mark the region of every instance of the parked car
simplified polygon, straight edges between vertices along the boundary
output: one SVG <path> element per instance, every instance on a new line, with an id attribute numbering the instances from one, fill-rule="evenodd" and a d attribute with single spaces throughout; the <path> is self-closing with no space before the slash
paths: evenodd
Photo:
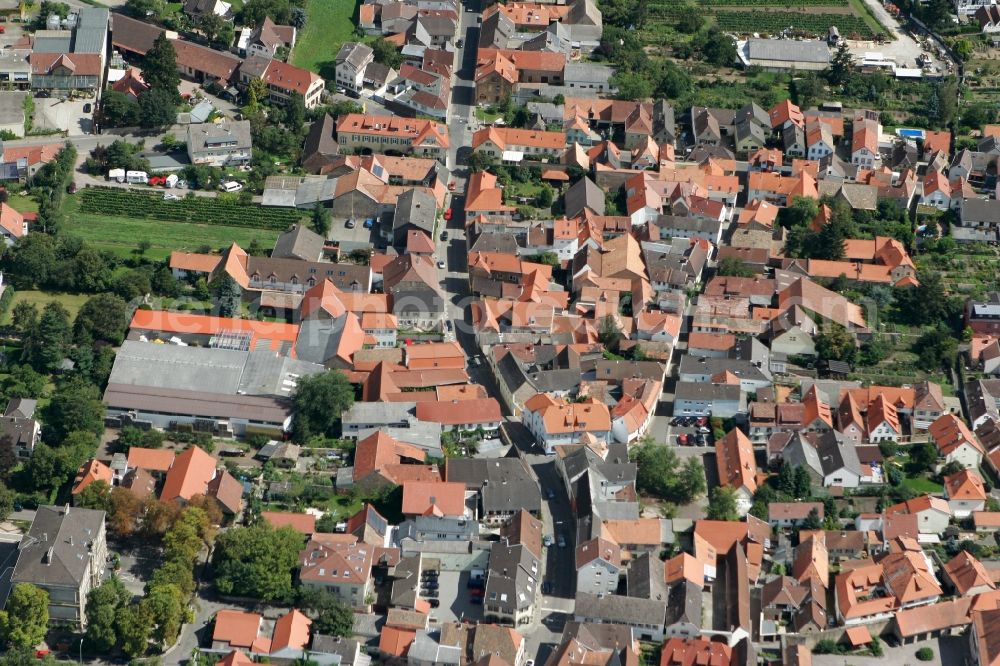
<path id="1" fill-rule="evenodd" d="M 542 593 L 545 594 L 550 594 L 552 589 L 552 584 L 548 581 L 544 581 L 542 587 Z"/>
<path id="2" fill-rule="evenodd" d="M 485 586 L 485 582 L 483 578 L 476 578 L 472 577 L 474 578 L 470 578 L 467 584 L 467 587 L 472 588 L 481 588 Z"/>
<path id="3" fill-rule="evenodd" d="M 90 103 L 85 103 L 83 107 L 83 112 L 86 113 L 91 113 L 92 109 L 92 104 Z M 0 26 L 0 34 L 4 33 L 2 32 L 2 26 Z"/>
<path id="4" fill-rule="evenodd" d="M 705 426 L 708 422 L 708 418 L 704 416 L 696 418 L 696 424 L 700 427 Z"/>
<path id="5" fill-rule="evenodd" d="M 448 190 L 453 192 L 454 191 L 455 191 L 457 185 L 455 181 L 451 181 L 448 185 Z"/>
<path id="6" fill-rule="evenodd" d="M 698 432 L 703 434 L 712 432 L 711 431 L 711 429 L 705 426 L 700 426 L 698 430 Z"/>
<path id="7" fill-rule="evenodd" d="M 441 605 L 439 599 L 436 598 L 432 598 L 427 600 L 431 608 L 437 608 Z"/>
<path id="8" fill-rule="evenodd" d="M 423 587 L 428 590 L 436 590 L 439 586 L 438 582 L 431 580 L 422 583 Z"/>
<path id="9" fill-rule="evenodd" d="M 474 597 L 480 597 L 484 596 L 485 592 L 484 588 L 477 588 L 479 587 L 470 589 L 470 594 Z"/>
<path id="10" fill-rule="evenodd" d="M 475 597 L 475 596 L 470 598 L 470 603 L 474 604 L 475 605 L 482 605 L 483 601 L 483 597 Z"/>
<path id="11" fill-rule="evenodd" d="M 559 548 L 565 548 L 567 544 L 564 535 L 560 534 L 557 538 L 557 544 Z"/>
<path id="12" fill-rule="evenodd" d="M 556 494 L 554 490 L 555 489 L 549 488 L 546 491 L 546 495 L 549 500 L 555 499 L 556 498 Z"/>
<path id="13" fill-rule="evenodd" d="M 704 434 L 698 434 L 695 438 L 695 444 L 699 446 L 702 446 L 706 444 L 706 439 Z"/>
<path id="14" fill-rule="evenodd" d="M 687 445 L 688 441 L 688 435 L 683 433 L 679 435 L 678 434 L 677 441 L 680 446 L 684 446 Z"/>
<path id="15" fill-rule="evenodd" d="M 444 220 L 450 220 L 452 217 L 453 213 L 451 208 L 449 208 L 445 210 L 443 217 Z"/>
<path id="16" fill-rule="evenodd" d="M 371 229 L 372 228 L 374 224 L 374 220 L 371 218 L 366 218 L 363 224 L 363 227 L 367 229 Z"/>
<path id="17" fill-rule="evenodd" d="M 346 228 L 351 229 L 355 228 L 356 227 L 356 223 L 354 219 L 348 219 L 345 224 Z"/>
<path id="18" fill-rule="evenodd" d="M 430 598 L 438 598 L 439 594 L 439 591 L 435 589 L 428 589 L 423 592 L 423 596 Z"/>
<path id="19" fill-rule="evenodd" d="M 440 236 L 440 240 L 443 241 L 447 241 L 448 239 L 448 232 L 449 231 L 445 230 L 441 232 Z"/>
<path id="20" fill-rule="evenodd" d="M 548 547 L 552 546 L 553 540 L 553 539 L 551 535 L 544 535 L 543 538 L 543 546 Z"/>
<path id="21" fill-rule="evenodd" d="M 437 268 L 442 270 L 446 268 L 446 265 L 444 261 L 438 261 L 437 264 Z"/>

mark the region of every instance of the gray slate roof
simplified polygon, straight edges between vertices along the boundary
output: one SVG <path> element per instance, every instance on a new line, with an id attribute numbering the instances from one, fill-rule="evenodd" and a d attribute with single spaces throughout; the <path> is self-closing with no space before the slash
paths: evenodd
<path id="1" fill-rule="evenodd" d="M 576 599 L 575 616 L 578 621 L 598 620 L 604 623 L 629 625 L 633 626 L 646 625 L 662 625 L 666 614 L 666 602 L 612 594 L 606 595 L 597 595 L 589 593 L 577 592 Z"/>
<path id="2" fill-rule="evenodd" d="M 276 258 L 299 259 L 306 261 L 319 261 L 322 257 L 325 243 L 323 237 L 313 231 L 303 224 L 297 224 L 279 236 L 272 251 L 271 256 Z"/>
<path id="3" fill-rule="evenodd" d="M 747 49 L 750 60 L 766 60 L 794 62 L 826 63 L 830 62 L 830 51 L 826 43 L 818 40 L 802 41 L 783 39 L 760 39 L 752 38 L 748 40 Z"/>
<path id="4" fill-rule="evenodd" d="M 90 547 L 104 528 L 105 512 L 75 507 L 40 506 L 28 534 L 22 542 L 18 559 L 11 579 L 13 584 L 28 583 L 37 585 L 78 588 L 87 574 L 90 561 Z M 105 563 L 97 562 L 93 565 L 99 568 Z"/>

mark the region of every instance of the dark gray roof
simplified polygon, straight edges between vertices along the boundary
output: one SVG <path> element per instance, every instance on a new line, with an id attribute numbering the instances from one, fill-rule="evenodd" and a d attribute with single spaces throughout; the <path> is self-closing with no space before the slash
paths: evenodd
<path id="1" fill-rule="evenodd" d="M 686 354 L 681 357 L 679 368 L 680 375 L 691 374 L 713 376 L 728 371 L 743 379 L 755 381 L 770 381 L 770 377 L 761 369 L 748 360 L 731 359 L 727 358 L 701 357 Z"/>
<path id="2" fill-rule="evenodd" d="M 974 198 L 972 199 L 963 199 L 961 205 L 960 216 L 963 225 L 975 226 L 979 224 L 1000 225 L 1000 201 Z"/>
<path id="3" fill-rule="evenodd" d="M 715 400 L 738 401 L 741 395 L 741 389 L 739 385 L 724 384 L 718 385 L 701 382 L 678 381 L 676 385 L 675 400 Z"/>
<path id="4" fill-rule="evenodd" d="M 750 38 L 747 44 L 747 52 L 750 60 L 764 60 L 809 63 L 828 63 L 830 59 L 830 50 L 825 42 L 816 40 L 808 41 L 802 41 L 786 39 L 764 39 Z"/>
<path id="5" fill-rule="evenodd" d="M 819 476 L 823 473 L 823 467 L 818 452 L 811 442 L 804 437 L 802 433 L 793 433 L 788 444 L 781 450 L 781 456 L 784 462 L 797 467 L 802 466 L 812 471 Z"/>
<path id="6" fill-rule="evenodd" d="M 666 612 L 666 601 L 650 600 L 613 594 L 601 595 L 579 592 L 576 596 L 575 617 L 579 620 L 598 620 L 604 623 L 630 625 L 662 625 Z"/>
<path id="7" fill-rule="evenodd" d="M 11 580 L 18 557 L 20 553 L 19 547 L 19 542 L 8 542 L 0 541 L 0 607 L 5 606 L 11 587 Z"/>
<path id="8" fill-rule="evenodd" d="M 816 446 L 824 474 L 834 473 L 842 468 L 861 476 L 862 472 L 861 465 L 853 443 L 844 439 L 839 432 L 831 430 L 824 433 L 819 436 Z"/>
<path id="9" fill-rule="evenodd" d="M 39 506 L 28 534 L 21 542 L 20 553 L 11 580 L 13 584 L 24 583 L 45 586 L 78 588 L 91 570 L 91 546 L 104 532 L 105 512 L 74 507 Z M 103 568 L 104 562 L 94 562 L 92 566 L 98 569 Z"/>
<path id="10" fill-rule="evenodd" d="M 323 654 L 338 655 L 341 657 L 340 666 L 353 666 L 354 660 L 360 653 L 360 644 L 357 640 L 343 638 L 338 636 L 331 636 L 317 633 L 313 635 L 310 647 L 310 651 Z"/>
<path id="11" fill-rule="evenodd" d="M 348 314 L 332 319 L 312 319 L 301 322 L 299 335 L 296 340 L 295 348 L 297 357 L 302 360 L 317 364 L 323 364 L 335 357 L 345 330 Z"/>
<path id="12" fill-rule="evenodd" d="M 342 45 L 335 59 L 335 61 L 338 65 L 345 62 L 349 63 L 355 70 L 360 71 L 365 64 L 365 61 L 373 56 L 373 50 L 368 46 L 364 44 L 353 42 L 347 42 Z"/>
<path id="13" fill-rule="evenodd" d="M 393 222 L 393 228 L 397 231 L 409 226 L 424 230 L 429 236 L 433 234 L 437 210 L 437 205 L 433 196 L 422 189 L 409 189 L 398 197 Z"/>
<path id="14" fill-rule="evenodd" d="M 394 570 L 390 596 L 392 605 L 406 607 L 413 607 L 417 598 L 417 592 L 419 585 L 420 555 L 401 557 Z"/>
<path id="15" fill-rule="evenodd" d="M 519 458 L 478 459 L 447 459 L 445 466 L 445 480 L 465 483 L 470 490 L 480 490 L 483 513 L 515 512 L 522 509 L 533 513 L 541 510 L 541 492 L 533 473 L 524 461 Z"/>
<path id="16" fill-rule="evenodd" d="M 304 162 L 310 158 L 319 155 L 334 157 L 339 153 L 337 141 L 333 136 L 333 130 L 336 125 L 329 113 L 325 113 L 321 118 L 309 126 L 309 132 L 306 136 L 306 140 L 302 150 L 302 161 Z"/>
<path id="17" fill-rule="evenodd" d="M 570 187 L 565 194 L 565 216 L 572 219 L 582 214 L 584 208 L 588 208 L 598 215 L 603 216 L 605 212 L 605 194 L 589 177 L 585 176 Z"/>
<path id="18" fill-rule="evenodd" d="M 515 33 L 515 24 L 502 12 L 495 12 L 495 13 L 483 19 L 480 30 L 479 48 L 507 48 L 510 43 L 511 36 Z"/>
<path id="19" fill-rule="evenodd" d="M 668 596 L 665 621 L 666 626 L 681 623 L 689 623 L 701 628 L 702 622 L 702 587 L 682 578 L 682 580 L 671 585 Z"/>
<path id="20" fill-rule="evenodd" d="M 630 563 L 627 573 L 627 596 L 662 601 L 667 600 L 668 590 L 664 578 L 664 562 L 654 555 L 649 553 L 642 553 Z"/>
<path id="21" fill-rule="evenodd" d="M 109 28 L 110 13 L 107 8 L 99 7 L 81 7 L 78 13 L 78 23 L 74 34 L 73 53 L 79 53 L 102 54 L 105 47 Z"/>
<path id="22" fill-rule="evenodd" d="M 196 154 L 206 151 L 214 151 L 221 147 L 227 150 L 249 149 L 252 145 L 250 125 L 250 121 L 230 121 L 220 124 L 210 123 L 190 124 L 187 129 L 187 140 L 189 153 Z"/>
<path id="23" fill-rule="evenodd" d="M 322 257 L 325 243 L 323 237 L 313 231 L 303 224 L 297 224 L 279 236 L 272 251 L 271 256 L 275 258 L 298 259 L 305 261 L 319 261 Z"/>
<path id="24" fill-rule="evenodd" d="M 541 576 L 541 565 L 529 549 L 520 544 L 510 545 L 498 541 L 491 546 L 485 592 L 485 604 L 499 606 L 509 613 L 528 608 L 533 604 L 537 590 L 537 584 Z"/>

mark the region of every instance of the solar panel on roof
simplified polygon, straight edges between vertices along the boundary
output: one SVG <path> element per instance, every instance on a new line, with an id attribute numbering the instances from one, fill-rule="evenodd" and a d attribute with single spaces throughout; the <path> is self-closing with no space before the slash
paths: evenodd
<path id="1" fill-rule="evenodd" d="M 209 347 L 215 349 L 223 349 L 241 351 L 249 351 L 252 334 L 246 331 L 232 330 L 226 330 L 211 338 L 209 343 Z"/>

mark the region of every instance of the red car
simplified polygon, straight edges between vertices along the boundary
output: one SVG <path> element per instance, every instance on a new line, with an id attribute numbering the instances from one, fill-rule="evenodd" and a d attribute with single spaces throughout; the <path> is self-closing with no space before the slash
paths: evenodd
<path id="1" fill-rule="evenodd" d="M 166 180 L 166 177 L 160 176 L 156 176 L 148 178 L 148 184 L 151 186 L 156 186 L 165 184 Z"/>
<path id="2" fill-rule="evenodd" d="M 451 219 L 452 215 L 452 209 L 448 208 L 444 213 L 443 217 L 446 221 Z"/>
<path id="3" fill-rule="evenodd" d="M 708 418 L 703 416 L 704 417 L 699 417 L 696 422 L 697 426 L 702 427 L 704 427 L 708 422 Z"/>
<path id="4" fill-rule="evenodd" d="M 688 441 L 688 435 L 686 434 L 680 434 L 677 439 L 679 445 L 683 446 L 687 445 Z"/>
<path id="5" fill-rule="evenodd" d="M 449 183 L 448 187 L 449 191 L 454 191 L 456 188 L 456 182 L 453 181 Z"/>

